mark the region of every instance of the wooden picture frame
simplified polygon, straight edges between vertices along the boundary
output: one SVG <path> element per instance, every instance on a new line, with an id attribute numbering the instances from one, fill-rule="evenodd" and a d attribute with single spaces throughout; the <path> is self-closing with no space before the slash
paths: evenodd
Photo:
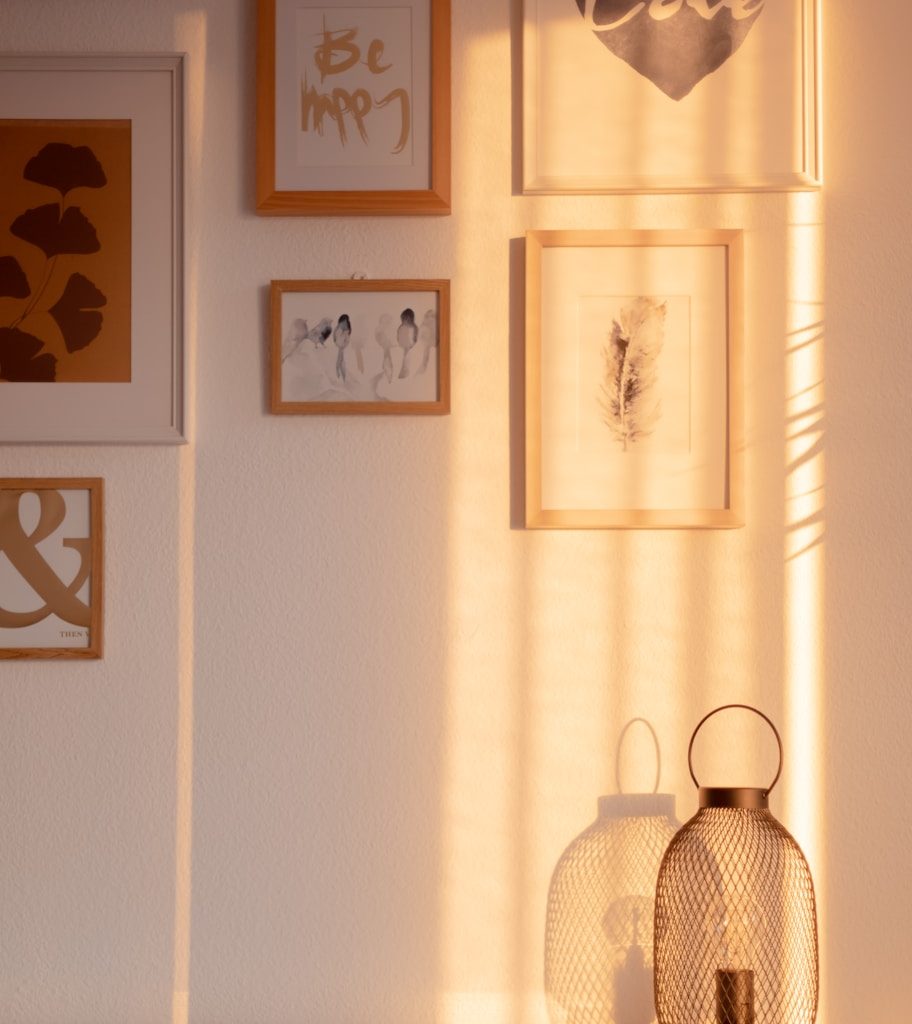
<path id="1" fill-rule="evenodd" d="M 0 478 L 0 589 L 0 659 L 90 659 L 102 657 L 103 599 L 103 479 L 97 478 Z"/>
<path id="2" fill-rule="evenodd" d="M 525 525 L 534 528 L 728 528 L 743 525 L 741 317 L 742 313 L 742 233 L 730 230 L 662 231 L 530 231 L 526 236 L 525 468 Z"/>
<path id="3" fill-rule="evenodd" d="M 650 0 L 599 7 L 591 0 L 523 0 L 523 192 L 531 194 L 811 190 L 822 185 L 821 124 L 821 0 Z"/>
<path id="4" fill-rule="evenodd" d="M 183 168 L 185 56 L 180 54 L 66 55 L 0 54 L 0 131 L 5 159 L 0 170 L 0 381 L 0 443 L 84 443 L 175 444 L 184 442 Z"/>
<path id="5" fill-rule="evenodd" d="M 363 0 L 357 6 L 358 24 L 350 24 L 355 8 L 342 0 L 324 0 L 318 5 L 304 5 L 297 0 L 258 0 L 256 174 L 256 212 L 262 215 L 441 215 L 450 213 L 450 0 Z"/>
<path id="6" fill-rule="evenodd" d="M 438 415 L 450 412 L 449 333 L 449 280 L 281 280 L 271 282 L 270 408 L 273 413 L 315 415 Z"/>

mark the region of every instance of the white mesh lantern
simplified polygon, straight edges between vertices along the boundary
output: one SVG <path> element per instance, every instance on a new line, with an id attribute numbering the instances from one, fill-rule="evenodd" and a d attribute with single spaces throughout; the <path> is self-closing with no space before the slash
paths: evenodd
<path id="1" fill-rule="evenodd" d="M 663 858 L 657 885 L 655 909 L 655 1000 L 659 1024 L 814 1024 L 818 994 L 818 954 L 815 895 L 809 867 L 796 841 L 768 810 L 768 797 L 782 770 L 782 743 L 774 724 L 757 709 L 744 705 L 725 705 L 707 714 L 693 731 L 688 752 L 689 772 L 699 790 L 699 810 L 673 838 Z M 698 731 L 709 717 L 728 708 L 744 708 L 761 716 L 773 730 L 779 747 L 779 768 L 769 788 L 700 788 L 692 767 L 692 749 Z"/>
<path id="2" fill-rule="evenodd" d="M 673 794 L 658 793 L 659 767 L 653 793 L 600 796 L 597 819 L 570 843 L 557 862 L 549 889 L 546 918 L 544 975 L 548 1011 L 552 1024 L 651 1024 L 654 1018 L 652 955 L 655 886 L 662 855 L 677 827 Z M 635 718 L 623 729 L 618 750 L 629 727 L 640 721 L 650 730 L 658 752 L 658 743 L 650 724 Z"/>

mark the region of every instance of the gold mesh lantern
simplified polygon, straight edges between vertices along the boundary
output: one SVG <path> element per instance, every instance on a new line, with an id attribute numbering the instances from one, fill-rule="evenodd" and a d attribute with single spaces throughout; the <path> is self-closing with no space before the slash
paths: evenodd
<path id="1" fill-rule="evenodd" d="M 674 816 L 674 795 L 654 793 L 600 796 L 597 819 L 570 843 L 555 867 L 548 894 L 545 936 L 545 988 L 551 1024 L 650 1024 L 654 1019 L 652 960 L 655 885 L 662 856 L 678 825 Z M 618 745 L 629 727 L 639 721 L 646 725 L 659 748 L 652 727 L 642 719 L 633 719 L 625 728 Z"/>
<path id="2" fill-rule="evenodd" d="M 699 790 L 699 810 L 673 838 L 663 858 L 657 884 L 655 910 L 655 1000 L 659 1024 L 814 1024 L 818 991 L 818 954 L 815 895 L 808 865 L 796 841 L 768 810 L 768 797 L 782 770 L 782 743 L 774 724 L 757 709 L 744 705 L 726 705 L 711 712 L 699 722 L 691 738 L 688 753 L 689 772 Z M 699 787 L 692 765 L 692 749 L 698 731 L 710 716 L 729 708 L 744 708 L 761 716 L 773 730 L 779 749 L 779 769 L 767 789 Z"/>

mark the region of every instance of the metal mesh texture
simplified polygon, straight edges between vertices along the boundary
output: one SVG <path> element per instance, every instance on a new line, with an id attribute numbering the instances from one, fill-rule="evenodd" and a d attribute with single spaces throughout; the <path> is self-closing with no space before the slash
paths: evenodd
<path id="1" fill-rule="evenodd" d="M 563 853 L 552 876 L 547 905 L 545 939 L 545 988 L 551 1024 L 650 1024 L 655 1020 L 652 961 L 655 887 L 662 856 L 678 824 L 665 815 L 612 818 L 601 816 L 572 842 Z"/>
<path id="2" fill-rule="evenodd" d="M 752 970 L 755 1024 L 814 1024 L 818 991 L 818 955 L 815 899 L 811 876 L 803 854 L 791 834 L 765 809 L 703 808 L 678 833 L 668 848 L 657 883 L 655 915 L 655 995 L 659 1024 L 713 1024 L 716 1020 L 716 970 Z"/>

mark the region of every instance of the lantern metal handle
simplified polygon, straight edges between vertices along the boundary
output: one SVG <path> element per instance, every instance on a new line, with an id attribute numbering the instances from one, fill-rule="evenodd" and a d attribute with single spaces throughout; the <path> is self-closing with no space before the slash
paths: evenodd
<path id="1" fill-rule="evenodd" d="M 783 748 L 781 738 L 777 729 L 769 717 L 755 707 L 744 704 L 729 704 L 718 707 L 704 716 L 697 725 L 691 737 L 688 749 L 688 765 L 691 777 L 698 788 L 700 787 L 692 765 L 692 752 L 695 740 L 698 732 L 708 719 L 719 712 L 730 709 L 745 709 L 753 712 L 762 718 L 770 727 L 775 737 L 778 746 L 779 760 L 778 768 L 772 782 L 765 791 L 767 795 L 771 792 L 781 775 L 783 759 Z"/>
<path id="2" fill-rule="evenodd" d="M 661 750 L 657 735 L 651 723 L 644 718 L 636 717 L 627 722 L 620 734 L 618 741 L 616 756 L 615 771 L 617 790 L 619 794 L 623 794 L 620 775 L 620 767 L 621 751 L 624 739 L 628 731 L 633 725 L 640 723 L 646 726 L 652 738 L 656 753 L 656 768 L 655 781 L 652 793 L 657 793 L 659 788 L 661 768 Z"/>

